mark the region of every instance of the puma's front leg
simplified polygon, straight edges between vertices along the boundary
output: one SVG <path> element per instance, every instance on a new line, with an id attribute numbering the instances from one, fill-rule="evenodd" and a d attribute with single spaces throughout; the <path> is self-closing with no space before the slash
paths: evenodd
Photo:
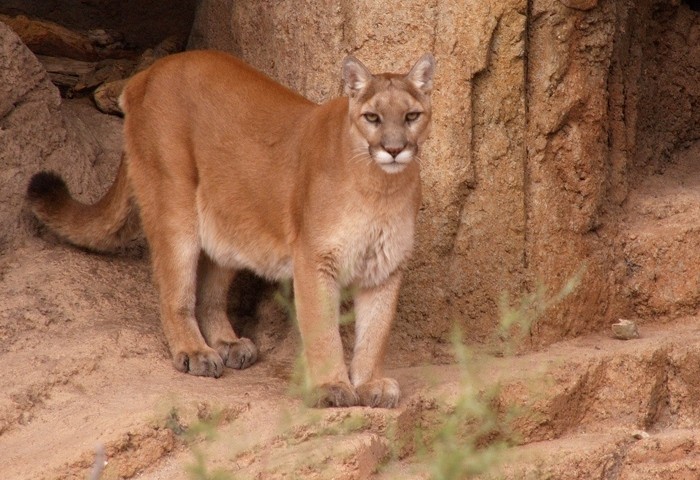
<path id="1" fill-rule="evenodd" d="M 361 405 L 376 407 L 393 408 L 398 405 L 400 394 L 399 386 L 397 381 L 383 376 L 382 371 L 384 353 L 396 308 L 401 277 L 401 272 L 396 272 L 382 284 L 371 288 L 362 288 L 355 294 L 356 334 L 355 347 L 351 367 L 351 378 L 359 396 Z"/>
<path id="2" fill-rule="evenodd" d="M 307 402 L 310 406 L 321 407 L 343 407 L 356 405 L 358 401 L 357 395 L 349 380 L 347 369 L 344 361 L 342 344 L 339 329 L 339 288 L 335 279 L 315 262 L 300 255 L 296 255 L 294 264 L 294 287 L 296 312 L 302 340 L 305 359 L 312 390 Z"/>

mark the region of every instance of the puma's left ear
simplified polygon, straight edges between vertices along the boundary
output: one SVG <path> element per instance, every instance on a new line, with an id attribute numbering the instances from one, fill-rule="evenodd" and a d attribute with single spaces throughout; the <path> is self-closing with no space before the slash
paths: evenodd
<path id="1" fill-rule="evenodd" d="M 343 69 L 342 69 L 344 84 L 344 91 L 348 96 L 353 97 L 363 90 L 369 83 L 372 78 L 372 75 L 366 67 L 358 60 L 352 56 L 347 56 L 343 62 Z"/>
<path id="2" fill-rule="evenodd" d="M 435 57 L 430 53 L 426 53 L 418 60 L 406 77 L 417 89 L 426 94 L 431 92 L 433 84 L 433 78 L 435 67 Z"/>

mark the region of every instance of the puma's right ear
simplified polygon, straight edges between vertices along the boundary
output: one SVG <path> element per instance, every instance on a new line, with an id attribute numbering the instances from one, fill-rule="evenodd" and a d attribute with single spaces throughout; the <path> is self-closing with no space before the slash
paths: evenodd
<path id="1" fill-rule="evenodd" d="M 372 78 L 372 75 L 366 67 L 358 60 L 352 56 L 347 56 L 343 62 L 343 68 L 342 68 L 344 84 L 344 90 L 347 95 L 351 97 L 355 97 L 360 92 L 367 86 Z"/>

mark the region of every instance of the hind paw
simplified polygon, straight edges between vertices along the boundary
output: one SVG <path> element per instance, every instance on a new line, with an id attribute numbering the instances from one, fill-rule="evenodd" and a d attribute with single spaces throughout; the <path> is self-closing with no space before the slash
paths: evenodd
<path id="1" fill-rule="evenodd" d="M 174 355 L 173 360 L 174 365 L 177 370 L 186 373 L 198 376 L 204 376 L 217 378 L 221 376 L 223 372 L 223 362 L 220 356 L 214 349 L 205 349 L 187 352 L 179 352 Z"/>
<path id="2" fill-rule="evenodd" d="M 247 368 L 256 362 L 258 355 L 258 349 L 252 341 L 246 338 L 240 338 L 232 342 L 226 342 L 221 345 L 217 349 L 226 366 L 235 369 L 243 369 Z"/>

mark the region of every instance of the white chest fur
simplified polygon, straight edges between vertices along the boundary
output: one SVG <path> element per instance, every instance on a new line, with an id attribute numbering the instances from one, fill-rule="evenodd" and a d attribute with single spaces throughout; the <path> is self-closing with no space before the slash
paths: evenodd
<path id="1" fill-rule="evenodd" d="M 408 257 L 412 249 L 415 225 L 413 214 L 387 218 L 367 217 L 360 221 L 356 218 L 350 218 L 345 223 L 344 234 L 334 239 L 337 250 L 338 280 L 343 285 L 355 283 L 363 287 L 371 287 L 383 283 Z"/>

